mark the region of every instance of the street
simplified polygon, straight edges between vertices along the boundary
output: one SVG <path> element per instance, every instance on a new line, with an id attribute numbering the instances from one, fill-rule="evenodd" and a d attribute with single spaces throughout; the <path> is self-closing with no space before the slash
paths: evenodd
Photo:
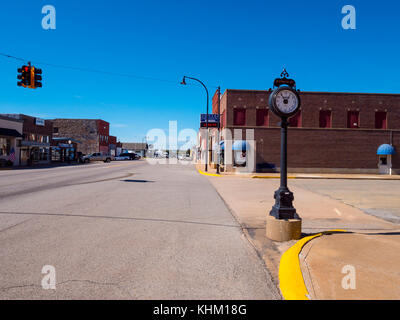
<path id="1" fill-rule="evenodd" d="M 281 299 L 280 294 L 262 260 L 243 234 L 242 230 L 208 179 L 198 174 L 191 165 L 152 165 L 144 161 L 127 161 L 85 165 L 0 171 L 0 269 L 0 299 Z M 56 274 L 56 290 L 42 288 L 42 268 L 46 265 L 54 266 Z"/>

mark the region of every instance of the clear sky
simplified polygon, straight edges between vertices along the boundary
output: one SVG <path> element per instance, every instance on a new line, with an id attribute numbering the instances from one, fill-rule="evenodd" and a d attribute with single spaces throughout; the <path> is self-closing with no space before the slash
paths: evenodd
<path id="1" fill-rule="evenodd" d="M 15 1 L 2 1 L 0 13 L 1 38 L 0 52 L 30 60 L 38 67 L 43 69 L 43 88 L 34 90 L 17 87 L 17 68 L 23 65 L 21 61 L 0 57 L 0 113 L 23 113 L 44 118 L 101 118 L 111 123 L 111 133 L 123 141 L 141 141 L 149 129 L 156 128 L 168 129 L 168 120 L 178 120 L 178 129 L 190 128 L 199 129 L 199 113 L 205 113 L 205 90 L 198 85 L 184 86 L 179 85 L 183 75 L 199 78 L 208 85 L 211 97 L 219 84 L 222 89 L 268 89 L 285 66 L 301 91 L 328 91 L 400 93 L 399 53 L 400 7 L 399 1 L 337 0 L 302 1 L 206 0 L 199 1 L 177 0 L 125 0 L 102 1 L 54 0 L 19 0 Z M 165 81 L 131 78 L 56 68 L 42 63 L 94 69 L 160 79 Z M 341 25 L 342 15 L 341 10 L 346 3 L 356 7 L 356 30 L 344 30 Z M 42 30 L 42 7 L 49 4 L 56 8 L 56 30 Z"/>

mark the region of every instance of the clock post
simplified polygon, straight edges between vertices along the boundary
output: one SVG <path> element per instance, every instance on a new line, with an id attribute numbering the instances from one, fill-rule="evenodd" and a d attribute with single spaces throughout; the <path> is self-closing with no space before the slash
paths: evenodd
<path id="1" fill-rule="evenodd" d="M 287 129 L 289 125 L 288 119 L 293 116 L 299 111 L 301 102 L 296 89 L 295 80 L 286 78 L 289 76 L 284 68 L 280 78 L 274 80 L 274 87 L 278 87 L 270 94 L 269 100 L 269 104 L 271 111 L 281 118 L 280 126 L 281 128 L 281 148 L 280 171 L 280 185 L 279 189 L 275 191 L 274 195 L 275 203 L 267 217 L 266 234 L 268 238 L 277 241 L 287 241 L 300 238 L 301 234 L 301 219 L 297 213 L 293 205 L 294 195 L 289 189 L 287 183 Z"/>

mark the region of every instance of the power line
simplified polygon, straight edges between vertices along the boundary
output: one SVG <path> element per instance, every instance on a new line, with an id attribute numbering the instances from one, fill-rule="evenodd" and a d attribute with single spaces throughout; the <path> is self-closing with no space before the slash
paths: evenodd
<path id="1" fill-rule="evenodd" d="M 175 81 L 164 79 L 144 76 L 129 74 L 119 73 L 101 70 L 89 68 L 76 67 L 49 63 L 45 62 L 41 62 L 34 60 L 29 60 L 18 57 L 0 52 L 0 56 L 24 62 L 30 61 L 40 65 L 45 65 L 50 67 L 59 68 L 77 71 L 93 73 L 104 74 L 114 76 L 132 78 L 144 80 L 164 82 L 167 83 L 180 84 L 180 81 Z M 218 86 L 210 85 L 208 87 L 214 88 L 218 88 Z M 189 83 L 187 85 L 195 85 Z"/>
<path id="2" fill-rule="evenodd" d="M 67 69 L 77 71 L 94 73 L 105 74 L 114 76 L 134 78 L 144 80 L 148 80 L 166 82 L 170 83 L 179 84 L 179 82 L 170 80 L 150 77 L 128 74 L 112 72 L 102 70 L 87 68 L 78 67 L 70 66 L 55 64 L 33 60 L 31 61 L 36 63 L 36 64 L 48 66 L 52 67 L 57 68 Z M 20 61 L 27 62 L 31 60 L 29 60 L 2 53 L 0 53 L 0 56 L 13 59 Z"/>

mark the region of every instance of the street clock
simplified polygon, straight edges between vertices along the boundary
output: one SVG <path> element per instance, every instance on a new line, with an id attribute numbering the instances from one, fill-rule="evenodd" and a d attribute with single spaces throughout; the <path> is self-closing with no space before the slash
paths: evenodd
<path id="1" fill-rule="evenodd" d="M 272 92 L 269 98 L 269 104 L 271 109 L 277 116 L 282 117 L 288 118 L 292 116 L 297 113 L 300 107 L 301 101 L 300 103 L 300 98 L 296 90 L 290 87 L 285 85 L 278 88 Z"/>
<path id="2" fill-rule="evenodd" d="M 288 118 L 292 116 L 297 113 L 300 108 L 301 102 L 299 95 L 295 88 L 295 80 L 287 78 L 288 74 L 285 69 L 281 74 L 281 78 L 276 79 L 273 85 L 279 87 L 273 91 L 270 95 L 269 100 L 269 105 L 272 111 L 279 117 L 284 118 Z"/>

